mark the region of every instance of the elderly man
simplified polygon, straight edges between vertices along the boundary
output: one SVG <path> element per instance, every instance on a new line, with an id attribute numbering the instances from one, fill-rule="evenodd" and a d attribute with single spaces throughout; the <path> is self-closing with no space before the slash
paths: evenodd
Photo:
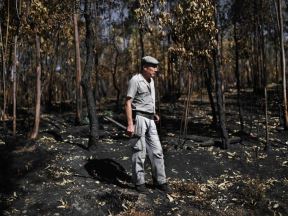
<path id="1" fill-rule="evenodd" d="M 158 70 L 159 61 L 149 55 L 142 58 L 142 72 L 133 76 L 129 81 L 127 95 L 125 103 L 125 109 L 128 123 L 127 130 L 128 135 L 132 136 L 134 133 L 140 137 L 137 143 L 132 145 L 132 178 L 137 191 L 143 193 L 147 192 L 145 184 L 145 179 L 144 164 L 147 152 L 151 162 L 153 181 L 155 187 L 162 191 L 167 192 L 168 188 L 166 181 L 166 177 L 165 170 L 163 152 L 155 123 L 159 121 L 159 117 L 155 111 L 155 90 L 153 78 Z"/>

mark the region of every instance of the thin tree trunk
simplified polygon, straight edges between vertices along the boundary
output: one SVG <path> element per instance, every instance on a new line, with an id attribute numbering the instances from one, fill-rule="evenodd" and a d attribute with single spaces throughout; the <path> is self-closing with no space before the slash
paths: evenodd
<path id="1" fill-rule="evenodd" d="M 265 40 L 264 29 L 263 12 L 263 0 L 260 0 L 259 3 L 260 3 L 259 8 L 260 10 L 258 11 L 259 15 L 259 50 L 260 54 L 261 70 L 261 92 L 266 87 L 268 79 L 268 76 L 266 68 L 266 62 L 265 45 Z"/>
<path id="2" fill-rule="evenodd" d="M 117 48 L 115 48 L 116 50 L 115 61 L 113 71 L 112 70 L 113 85 L 117 93 L 116 104 L 116 109 L 118 110 L 120 107 L 120 88 L 118 86 L 116 77 L 117 73 L 118 62 L 119 54 L 119 50 L 118 52 Z"/>
<path id="3" fill-rule="evenodd" d="M 288 110 L 287 99 L 286 80 L 286 66 L 285 54 L 283 28 L 283 21 L 282 8 L 282 4 L 281 0 L 278 0 L 278 11 L 280 26 L 280 37 L 281 55 L 281 62 L 282 78 L 283 96 L 283 105 L 284 123 L 284 127 L 287 131 L 288 127 Z"/>
<path id="4" fill-rule="evenodd" d="M 186 139 L 188 130 L 189 117 L 190 103 L 192 92 L 192 72 L 190 71 L 188 75 L 188 87 L 187 98 L 185 104 L 186 102 L 185 106 L 184 119 L 183 134 L 183 138 Z"/>
<path id="5" fill-rule="evenodd" d="M 212 91 L 213 91 L 212 84 L 212 71 L 211 69 L 208 61 L 206 61 L 207 71 L 206 69 L 204 73 L 205 83 L 208 95 L 211 108 L 212 112 L 212 125 L 216 126 L 217 124 L 217 116 L 215 103 L 214 103 Z"/>
<path id="6" fill-rule="evenodd" d="M 17 60 L 18 62 L 17 55 L 17 46 L 20 23 L 20 20 L 18 8 L 18 3 L 16 0 L 16 8 L 17 16 L 15 16 L 14 21 L 16 24 L 16 33 L 14 37 L 14 47 L 13 66 L 13 71 L 12 69 L 13 77 L 13 136 L 16 136 L 16 132 L 17 122 L 16 124 L 17 118 L 16 112 L 17 104 Z M 21 10 L 21 7 L 20 8 Z"/>
<path id="7" fill-rule="evenodd" d="M 238 24 L 234 23 L 234 33 L 235 51 L 235 70 L 237 90 L 237 99 L 239 115 L 240 125 L 240 131 L 243 132 L 244 130 L 243 113 L 241 101 L 241 87 L 240 80 L 239 63 L 239 44 L 237 36 L 237 25 Z"/>
<path id="8" fill-rule="evenodd" d="M 55 82 L 55 68 L 57 67 L 59 55 L 59 47 L 60 45 L 59 34 L 57 34 L 57 39 L 56 39 L 54 47 L 55 47 L 55 54 L 53 57 L 52 65 L 50 68 L 49 79 L 47 80 L 48 84 L 48 94 L 45 98 L 45 100 L 46 108 L 49 110 L 47 111 L 51 111 L 53 107 L 53 100 L 54 100 L 58 101 L 55 98 L 55 88 L 54 90 Z"/>
<path id="9" fill-rule="evenodd" d="M 3 90 L 3 109 L 1 113 L 0 114 L 0 119 L 5 120 L 6 120 L 6 106 L 7 101 L 6 92 L 6 72 L 6 56 L 5 58 L 6 53 L 3 41 L 2 29 L 1 24 L 0 22 L 0 40 L 1 48 L 2 66 L 2 72 Z M 3 123 L 5 122 L 4 120 Z"/>
<path id="10" fill-rule="evenodd" d="M 261 83 L 262 75 L 261 60 L 261 56 L 260 33 L 260 27 L 259 9 L 260 11 L 259 1 L 254 1 L 254 21 L 255 19 L 254 26 L 253 48 L 253 52 L 254 62 L 253 60 L 254 66 L 254 72 L 253 70 L 254 76 L 254 84 L 253 88 L 255 93 L 262 93 L 261 89 L 262 87 L 262 81 Z"/>
<path id="11" fill-rule="evenodd" d="M 92 28 L 91 15 L 91 4 L 89 0 L 85 0 L 85 9 L 84 14 L 86 26 L 86 37 L 85 41 L 86 47 L 86 63 L 85 63 L 83 79 L 82 78 L 81 84 L 83 87 L 84 92 L 86 99 L 88 111 L 88 115 L 90 126 L 90 133 L 89 138 L 88 147 L 89 149 L 92 145 L 96 145 L 98 141 L 99 137 L 99 133 L 98 128 L 99 128 L 98 119 L 96 113 L 96 103 L 94 98 L 92 89 L 91 84 L 91 75 L 93 67 L 93 58 L 94 42 L 93 44 L 94 33 Z"/>
<path id="12" fill-rule="evenodd" d="M 260 59 L 261 55 L 259 47 L 260 46 L 259 37 L 258 26 L 256 26 L 255 39 L 254 38 L 255 42 L 254 44 L 255 48 L 255 53 L 254 53 L 256 61 L 255 62 L 256 66 L 254 67 L 255 69 L 254 71 L 255 75 L 255 91 L 257 94 L 262 92 L 261 89 L 261 72 L 262 74 L 261 65 L 261 61 Z"/>
<path id="13" fill-rule="evenodd" d="M 75 49 L 76 67 L 76 117 L 75 121 L 77 125 L 81 123 L 82 117 L 82 96 L 81 77 L 81 66 L 80 49 L 80 45 L 78 27 L 78 14 L 75 13 L 73 16 L 74 28 L 75 45 Z"/>
<path id="14" fill-rule="evenodd" d="M 261 28 L 261 36 L 260 34 L 261 40 L 261 61 L 262 77 L 262 84 L 261 86 L 265 88 L 268 83 L 267 83 L 269 79 L 269 74 L 267 72 L 266 61 L 265 44 L 265 38 L 264 34 L 263 25 Z M 262 25 L 264 24 L 260 24 Z"/>
<path id="15" fill-rule="evenodd" d="M 16 122 L 17 118 L 16 113 L 16 106 L 17 102 L 16 100 L 17 92 L 16 94 L 17 88 L 17 72 L 16 74 L 17 66 L 17 40 L 18 36 L 16 34 L 14 37 L 14 50 L 13 67 L 13 71 L 12 69 L 13 77 L 13 136 L 17 135 L 16 134 Z"/>
<path id="16" fill-rule="evenodd" d="M 220 48 L 219 33 L 216 33 L 216 36 L 217 46 L 213 51 L 214 68 L 216 83 L 216 92 L 217 104 L 219 120 L 220 132 L 221 132 L 222 146 L 223 149 L 227 149 L 229 144 L 228 133 L 226 128 L 226 124 L 225 115 L 223 108 L 223 101 L 222 82 L 221 72 L 220 59 Z M 218 21 L 217 0 L 214 1 L 215 9 L 215 24 L 217 29 L 219 29 L 218 22 Z"/>
<path id="17" fill-rule="evenodd" d="M 144 35 L 144 32 L 142 28 L 140 28 L 139 31 L 139 37 L 140 47 L 141 51 L 140 49 L 141 53 L 141 58 L 144 57 L 145 53 L 144 42 L 144 37 L 143 39 Z"/>
<path id="18" fill-rule="evenodd" d="M 267 100 L 268 102 L 267 93 L 267 88 L 266 86 L 264 90 L 265 102 L 265 138 L 266 142 L 265 143 L 265 147 L 264 149 L 265 151 L 269 151 L 270 150 L 269 139 L 268 122 L 268 107 Z"/>
<path id="19" fill-rule="evenodd" d="M 164 80 L 166 81 L 165 84 L 165 90 L 164 95 L 169 95 L 169 94 L 171 91 L 172 86 L 171 81 L 171 54 L 170 52 L 166 52 L 167 54 L 167 72 Z M 167 34 L 167 39 L 168 45 L 169 47 L 171 43 L 170 34 Z"/>
<path id="20" fill-rule="evenodd" d="M 275 63 L 276 69 L 277 75 L 276 73 L 277 89 L 277 93 L 278 109 L 278 113 L 280 125 L 281 126 L 283 125 L 283 121 L 284 119 L 282 114 L 283 112 L 282 105 L 280 97 L 280 88 L 278 84 L 280 82 L 280 78 L 282 73 L 282 62 L 281 57 L 282 59 L 281 53 L 281 49 L 282 45 L 280 39 L 281 39 L 280 22 L 279 10 L 277 10 L 281 8 L 278 8 L 278 0 L 274 0 L 274 8 L 276 12 L 277 25 L 275 25 L 276 38 L 275 41 Z M 280 64 L 279 62 L 280 71 L 278 68 L 278 52 L 280 55 Z"/>
<path id="21" fill-rule="evenodd" d="M 35 110 L 34 125 L 30 135 L 31 140 L 32 139 L 36 139 L 38 135 L 39 131 L 40 119 L 41 99 L 41 65 L 40 46 L 40 39 L 38 34 L 37 33 L 35 37 L 36 43 L 36 89 L 35 106 Z"/>
<path id="22" fill-rule="evenodd" d="M 4 52 L 3 51 L 3 47 L 2 32 L 2 28 L 1 19 L 0 22 L 0 53 L 1 57 L 0 60 L 1 58 L 0 62 L 2 67 L 2 74 L 3 72 L 3 58 L 4 60 L 3 55 Z M 0 94 L 1 96 L 1 92 L 3 88 L 2 85 L 2 81 L 0 81 Z M 0 118 L 1 120 L 2 113 L 1 106 L 0 109 Z M 0 9 L 1 11 L 1 7 Z"/>
<path id="23" fill-rule="evenodd" d="M 7 102 L 6 85 L 6 76 L 7 70 L 6 63 L 6 59 L 8 47 L 9 32 L 10 18 L 10 2 L 11 1 L 7 0 L 7 12 L 8 10 L 7 17 L 6 33 L 5 36 L 6 40 L 5 41 L 5 46 L 4 44 L 2 32 L 1 30 L 1 40 L 3 49 L 3 56 L 2 54 L 3 62 L 3 98 L 3 108 L 2 119 L 6 120 L 7 119 L 6 112 Z"/>

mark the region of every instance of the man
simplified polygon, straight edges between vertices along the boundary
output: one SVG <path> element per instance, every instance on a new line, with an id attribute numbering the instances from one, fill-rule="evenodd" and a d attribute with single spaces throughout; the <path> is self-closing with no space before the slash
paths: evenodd
<path id="1" fill-rule="evenodd" d="M 155 111 L 155 91 L 153 78 L 158 70 L 159 61 L 149 55 L 142 58 L 142 72 L 133 76 L 129 81 L 127 95 L 125 103 L 125 108 L 128 126 L 127 127 L 127 132 L 130 137 L 135 134 L 140 137 L 136 144 L 133 144 L 132 149 L 132 179 L 137 191 L 145 193 L 147 190 L 145 186 L 144 165 L 147 151 L 151 163 L 153 180 L 154 186 L 160 190 L 167 192 L 168 188 L 166 181 L 163 152 L 155 123 L 159 121 L 159 117 Z"/>

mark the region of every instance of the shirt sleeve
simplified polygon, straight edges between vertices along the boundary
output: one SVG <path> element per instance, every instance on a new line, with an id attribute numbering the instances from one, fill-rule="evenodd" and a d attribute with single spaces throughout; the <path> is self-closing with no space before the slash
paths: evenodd
<path id="1" fill-rule="evenodd" d="M 133 76 L 129 81 L 128 85 L 127 96 L 128 97 L 134 98 L 136 94 L 137 90 L 137 82 L 135 78 Z"/>

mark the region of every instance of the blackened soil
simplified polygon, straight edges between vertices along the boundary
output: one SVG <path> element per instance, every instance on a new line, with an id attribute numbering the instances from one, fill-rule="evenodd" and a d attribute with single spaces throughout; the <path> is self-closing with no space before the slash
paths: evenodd
<path id="1" fill-rule="evenodd" d="M 228 215 L 288 215 L 288 159 L 288 138 L 287 131 L 278 130 L 279 123 L 276 110 L 271 105 L 269 113 L 269 143 L 270 151 L 264 151 L 265 143 L 265 123 L 263 107 L 261 101 L 252 107 L 248 103 L 244 105 L 245 119 L 245 133 L 239 133 L 239 124 L 236 104 L 233 93 L 227 100 L 226 108 L 229 136 L 241 136 L 241 143 L 231 144 L 227 150 L 222 149 L 212 144 L 204 147 L 199 139 L 207 140 L 219 138 L 217 130 L 211 126 L 211 119 L 209 105 L 204 99 L 194 101 L 191 106 L 191 114 L 187 131 L 188 135 L 195 135 L 200 136 L 194 140 L 180 135 L 181 130 L 181 119 L 184 107 L 182 102 L 161 105 L 161 114 L 162 120 L 159 130 L 165 156 L 166 171 L 171 192 L 165 194 L 153 188 L 149 163 L 147 161 L 146 172 L 147 186 L 149 190 L 149 194 L 140 194 L 134 190 L 131 180 L 130 149 L 129 139 L 115 126 L 102 118 L 104 112 L 99 111 L 101 130 L 98 144 L 87 150 L 89 125 L 76 126 L 72 124 L 74 117 L 74 113 L 43 114 L 41 120 L 41 127 L 39 138 L 34 141 L 27 140 L 23 134 L 27 131 L 20 129 L 24 123 L 19 120 L 19 135 L 15 138 L 2 128 L 5 133 L 1 134 L 0 149 L 0 215 L 94 215 Z M 115 120 L 123 121 L 123 115 L 112 115 Z M 247 100 L 252 97 L 246 94 Z M 11 125 L 7 122 L 8 130 Z"/>

